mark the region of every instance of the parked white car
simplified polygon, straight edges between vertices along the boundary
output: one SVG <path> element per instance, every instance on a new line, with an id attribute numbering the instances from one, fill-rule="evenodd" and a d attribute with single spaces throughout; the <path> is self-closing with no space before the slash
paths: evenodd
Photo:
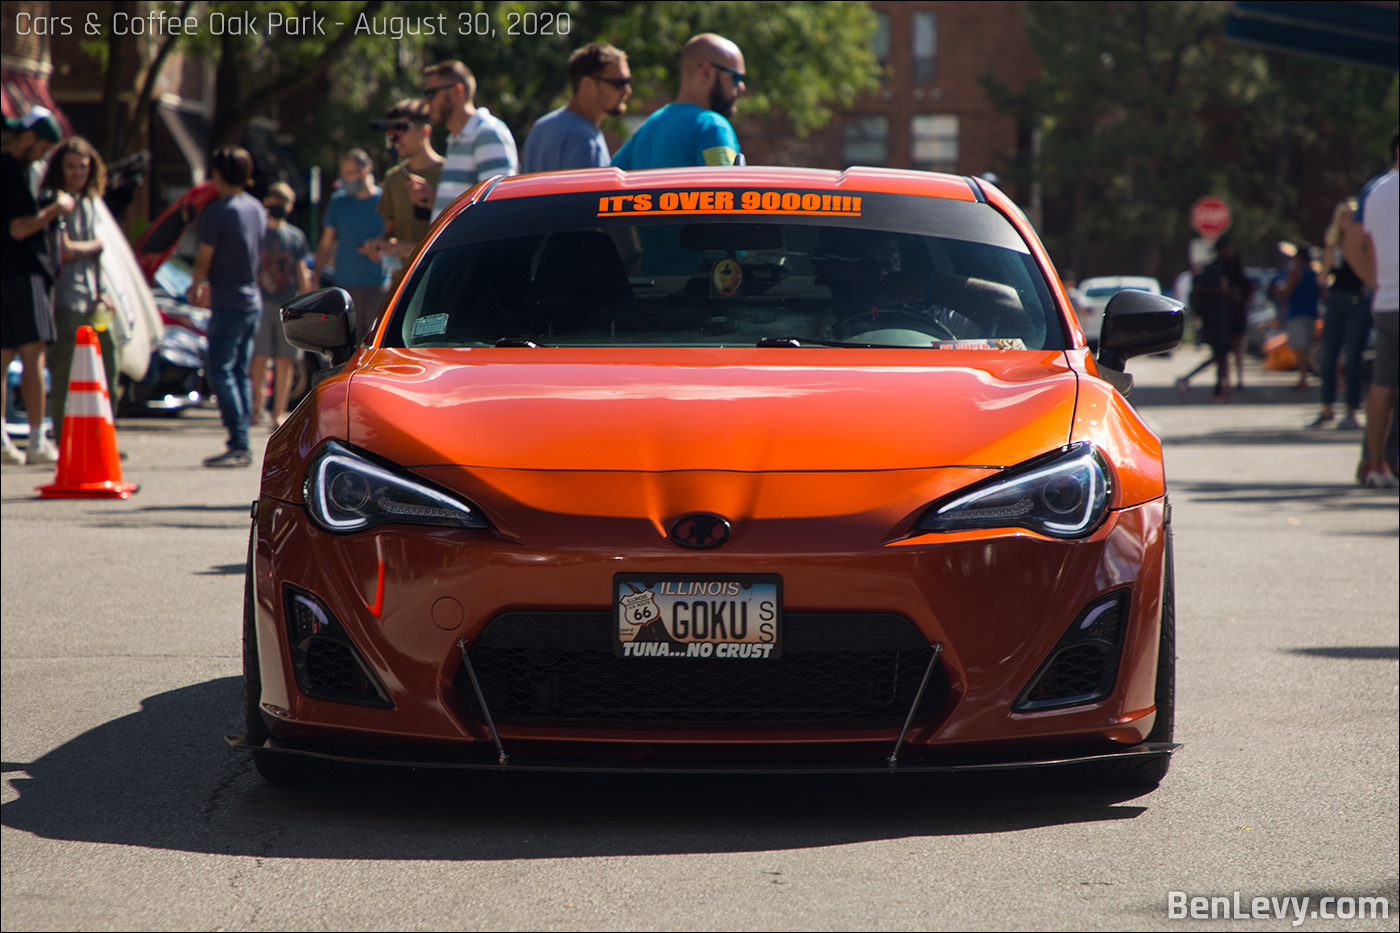
<path id="1" fill-rule="evenodd" d="M 1077 307 L 1081 326 L 1091 347 L 1097 348 L 1102 325 L 1104 309 L 1112 297 L 1122 290 L 1138 290 L 1161 295 L 1160 283 L 1154 278 L 1143 276 L 1105 276 L 1089 278 L 1081 282 L 1072 296 Z"/>

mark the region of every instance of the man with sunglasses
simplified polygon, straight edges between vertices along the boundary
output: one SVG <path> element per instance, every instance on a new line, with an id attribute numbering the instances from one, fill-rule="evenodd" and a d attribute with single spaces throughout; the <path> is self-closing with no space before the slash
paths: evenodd
<path id="1" fill-rule="evenodd" d="M 573 93 L 569 103 L 539 118 L 534 125 L 525 143 L 522 169 L 524 173 L 602 167 L 610 165 L 610 153 L 600 126 L 606 116 L 619 116 L 627 111 L 626 101 L 631 97 L 631 76 L 626 54 L 611 45 L 592 43 L 573 52 L 569 59 L 568 71 Z"/>
<path id="2" fill-rule="evenodd" d="M 684 166 L 744 164 L 739 144 L 730 121 L 738 98 L 748 90 L 743 55 L 735 43 L 716 34 L 700 34 L 689 40 L 680 54 L 681 88 L 676 100 L 652 114 L 613 157 L 611 164 L 626 171 Z"/>
<path id="3" fill-rule="evenodd" d="M 425 101 L 404 99 L 387 110 L 383 123 L 387 145 L 394 150 L 400 161 L 384 176 L 378 209 L 384 220 L 384 232 L 376 243 L 379 252 L 399 262 L 410 256 L 429 228 L 433 196 L 443 168 L 444 160 L 432 147 L 429 108 Z"/>
<path id="4" fill-rule="evenodd" d="M 476 80 L 470 69 L 460 61 L 447 61 L 430 66 L 424 70 L 424 96 L 433 122 L 445 126 L 449 132 L 443 168 L 436 189 L 432 212 L 434 218 L 458 197 L 480 181 L 495 175 L 513 175 L 519 173 L 519 162 L 515 140 L 506 124 L 483 107 L 474 106 Z"/>

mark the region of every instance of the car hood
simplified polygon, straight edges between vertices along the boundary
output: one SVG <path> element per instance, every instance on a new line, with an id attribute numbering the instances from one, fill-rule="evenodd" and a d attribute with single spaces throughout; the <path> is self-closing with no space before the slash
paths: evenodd
<path id="1" fill-rule="evenodd" d="M 535 471 L 879 471 L 957 466 L 1002 468 L 1068 442 L 1077 382 L 1060 351 L 786 349 L 492 349 L 378 350 L 370 353 L 353 375 L 349 392 L 349 442 L 406 466 L 456 466 Z"/>

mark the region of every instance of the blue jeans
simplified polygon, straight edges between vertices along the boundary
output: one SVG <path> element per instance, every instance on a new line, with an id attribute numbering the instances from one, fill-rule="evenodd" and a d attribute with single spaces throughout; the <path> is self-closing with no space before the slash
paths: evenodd
<path id="1" fill-rule="evenodd" d="M 255 336 L 260 316 L 260 309 L 246 310 L 213 309 L 209 320 L 208 335 L 207 373 L 211 387 L 215 393 L 224 425 L 229 433 L 228 448 L 232 450 L 249 450 L 248 433 L 253 401 L 249 368 Z"/>
<path id="2" fill-rule="evenodd" d="M 1361 360 L 1371 322 L 1369 302 L 1360 294 L 1345 292 L 1333 292 L 1327 297 L 1322 340 L 1321 370 L 1322 386 L 1321 402 L 1325 405 L 1331 406 L 1337 398 L 1337 362 L 1345 348 L 1345 405 L 1354 411 L 1360 408 L 1362 389 Z"/>

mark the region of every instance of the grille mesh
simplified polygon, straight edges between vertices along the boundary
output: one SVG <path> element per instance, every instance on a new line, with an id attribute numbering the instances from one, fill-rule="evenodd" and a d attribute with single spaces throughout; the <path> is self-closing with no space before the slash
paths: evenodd
<path id="1" fill-rule="evenodd" d="M 314 637 L 308 640 L 305 650 L 305 667 L 307 678 L 311 685 L 322 690 L 364 695 L 377 699 L 379 695 L 357 662 L 350 647 L 338 641 L 322 637 Z"/>
<path id="2" fill-rule="evenodd" d="M 469 652 L 491 715 L 500 723 L 585 722 L 589 723 L 778 724 L 882 724 L 903 722 L 932 654 L 928 643 L 906 619 L 888 614 L 787 614 L 783 622 L 783 657 L 768 660 L 724 659 L 616 658 L 611 645 L 611 613 L 517 612 L 495 618 Z M 917 712 L 926 716 L 948 696 L 949 682 L 941 666 L 936 666 Z M 481 711 L 464 666 L 454 680 L 458 698 L 469 710 Z"/>
<path id="3" fill-rule="evenodd" d="M 1033 689 L 1026 696 L 1027 702 L 1042 703 L 1092 696 L 1100 693 L 1107 670 L 1104 647 L 1096 644 L 1086 643 L 1071 646 L 1060 651 L 1046 668 Z"/>

